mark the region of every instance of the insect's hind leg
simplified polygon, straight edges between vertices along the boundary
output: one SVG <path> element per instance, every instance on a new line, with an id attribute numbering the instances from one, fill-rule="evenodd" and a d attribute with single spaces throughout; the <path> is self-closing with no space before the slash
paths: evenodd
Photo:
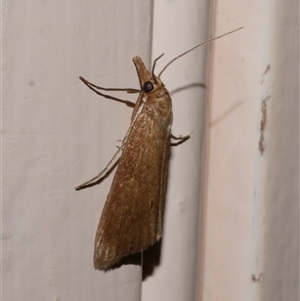
<path id="1" fill-rule="evenodd" d="M 190 135 L 183 136 L 183 137 L 181 136 L 177 137 L 172 134 L 171 133 L 171 138 L 175 140 L 179 140 L 179 141 L 175 143 L 171 143 L 171 146 L 176 146 L 181 144 L 188 140 L 190 137 Z"/>

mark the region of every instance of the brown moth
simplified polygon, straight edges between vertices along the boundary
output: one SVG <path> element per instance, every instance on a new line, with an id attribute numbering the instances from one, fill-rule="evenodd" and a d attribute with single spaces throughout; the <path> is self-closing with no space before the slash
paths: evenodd
<path id="1" fill-rule="evenodd" d="M 155 60 L 151 72 L 147 70 L 141 58 L 137 56 L 133 58 L 139 79 L 141 89 L 108 89 L 97 86 L 80 77 L 87 86 L 101 96 L 126 103 L 126 101 L 102 93 L 94 89 L 109 91 L 125 91 L 129 93 L 140 93 L 133 110 L 130 126 L 120 147 L 115 155 L 106 168 L 97 176 L 85 183 L 75 188 L 77 190 L 94 183 L 101 178 L 113 163 L 118 153 L 122 152 L 118 165 L 98 226 L 95 239 L 94 260 L 94 268 L 98 270 L 106 270 L 126 256 L 143 251 L 160 239 L 162 235 L 165 198 L 167 184 L 168 168 L 170 152 L 170 139 L 188 140 L 189 136 L 176 138 L 171 134 L 172 114 L 172 100 L 160 77 L 169 65 L 182 56 L 202 45 L 241 29 L 240 28 L 200 44 L 178 56 L 169 62 L 156 77 L 154 73 L 155 64 L 162 55 Z"/>

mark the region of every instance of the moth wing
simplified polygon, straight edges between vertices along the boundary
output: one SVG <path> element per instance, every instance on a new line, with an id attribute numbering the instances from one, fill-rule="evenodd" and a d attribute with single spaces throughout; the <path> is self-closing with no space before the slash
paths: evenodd
<path id="1" fill-rule="evenodd" d="M 145 113 L 138 116 L 133 125 L 128 137 L 121 157 L 98 226 L 95 240 L 94 265 L 95 269 L 104 270 L 128 255 L 140 252 L 156 242 L 160 238 L 162 233 L 164 206 L 166 189 L 168 166 L 170 151 L 170 128 L 166 129 L 159 118 L 152 115 L 151 118 Z"/>

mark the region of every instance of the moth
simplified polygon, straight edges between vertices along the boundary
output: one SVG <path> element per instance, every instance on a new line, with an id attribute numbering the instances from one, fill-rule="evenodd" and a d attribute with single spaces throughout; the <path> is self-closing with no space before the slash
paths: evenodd
<path id="1" fill-rule="evenodd" d="M 119 149 L 105 169 L 95 177 L 74 189 L 78 190 L 87 187 L 100 179 L 114 163 L 118 154 L 122 153 L 119 160 L 117 169 L 97 228 L 94 246 L 94 269 L 99 270 L 107 270 L 126 256 L 143 251 L 160 239 L 163 231 L 163 224 L 164 210 L 171 142 L 171 138 L 176 139 L 182 142 L 190 138 L 187 136 L 178 138 L 172 135 L 171 131 L 172 117 L 172 101 L 169 93 L 161 79 L 162 73 L 176 60 L 196 48 L 241 29 L 240 28 L 200 44 L 174 58 L 163 68 L 159 74 L 155 75 L 155 67 L 157 60 L 161 58 L 163 54 L 155 60 L 151 71 L 148 71 L 139 55 L 132 58 L 137 71 L 140 85 L 140 89 L 109 89 L 94 85 L 81 77 L 80 78 L 88 87 L 103 97 L 119 101 L 127 102 L 98 91 L 124 91 L 128 93 L 139 93 L 131 118 L 131 123 Z"/>

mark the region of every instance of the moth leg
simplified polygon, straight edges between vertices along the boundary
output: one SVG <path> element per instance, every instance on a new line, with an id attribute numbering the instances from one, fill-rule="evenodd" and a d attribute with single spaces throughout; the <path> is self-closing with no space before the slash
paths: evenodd
<path id="1" fill-rule="evenodd" d="M 106 88 L 99 86 L 96 85 L 88 81 L 81 76 L 80 75 L 79 79 L 88 86 L 90 86 L 100 90 L 109 91 L 126 91 L 128 93 L 139 93 L 142 91 L 137 89 L 131 88 Z"/>
<path id="2" fill-rule="evenodd" d="M 95 182 L 101 178 L 117 161 L 116 158 L 120 151 L 124 148 L 120 147 L 119 146 L 117 151 L 107 165 L 99 174 L 88 181 L 80 185 L 75 187 L 75 190 L 79 190 Z"/>
<path id="3" fill-rule="evenodd" d="M 124 103 L 128 106 L 130 107 L 134 107 L 135 104 L 133 102 L 108 95 L 100 92 L 95 89 L 97 89 L 107 91 L 124 91 L 128 93 L 140 93 L 141 91 L 136 89 L 130 88 L 106 88 L 94 85 L 82 77 L 80 75 L 80 80 L 89 88 L 95 92 L 97 94 L 102 96 L 103 97 L 114 100 L 120 102 Z"/>
<path id="4" fill-rule="evenodd" d="M 190 135 L 183 136 L 183 137 L 181 136 L 177 137 L 171 134 L 171 138 L 175 140 L 179 140 L 179 141 L 175 143 L 171 143 L 171 146 L 176 146 L 182 143 L 183 143 L 190 138 Z"/>

